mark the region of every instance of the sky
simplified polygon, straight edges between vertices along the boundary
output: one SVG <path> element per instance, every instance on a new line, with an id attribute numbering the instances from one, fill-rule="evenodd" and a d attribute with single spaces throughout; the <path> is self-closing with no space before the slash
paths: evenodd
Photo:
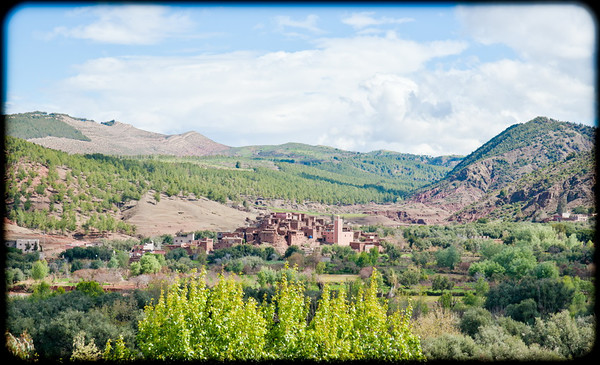
<path id="1" fill-rule="evenodd" d="M 115 120 L 149 131 L 173 135 L 193 130 L 227 146 L 274 145 L 292 142 L 329 146 L 357 152 L 385 150 L 434 156 L 453 154 L 467 155 L 512 124 L 526 122 L 538 116 L 596 126 L 596 20 L 594 14 L 579 3 L 469 4 L 449 3 L 336 3 L 326 4 L 166 2 L 165 3 L 22 3 L 5 14 L 3 25 L 4 75 L 3 114 L 37 111 L 66 114 L 99 122 Z"/>

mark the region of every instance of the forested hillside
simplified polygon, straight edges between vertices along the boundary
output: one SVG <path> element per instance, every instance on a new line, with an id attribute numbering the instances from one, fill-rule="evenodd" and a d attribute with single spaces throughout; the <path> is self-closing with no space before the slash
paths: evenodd
<path id="1" fill-rule="evenodd" d="M 580 124 L 563 122 L 543 117 L 538 117 L 528 122 L 516 124 L 508 128 L 463 159 L 448 175 L 447 179 L 457 178 L 465 168 L 480 161 L 495 158 L 501 162 L 497 168 L 497 178 L 494 182 L 499 185 L 511 179 L 522 171 L 529 172 L 546 165 L 564 160 L 580 152 L 590 151 L 594 144 L 595 128 Z"/>
<path id="2" fill-rule="evenodd" d="M 7 135 L 25 139 L 36 138 L 42 138 L 50 136 L 85 141 L 91 140 L 77 129 L 55 118 L 53 114 L 48 114 L 36 112 L 28 113 L 10 115 L 6 116 L 5 131 Z"/>
<path id="3" fill-rule="evenodd" d="M 293 202 L 309 201 L 330 204 L 384 203 L 397 201 L 414 189 L 442 177 L 450 168 L 426 163 L 422 158 L 391 154 L 382 160 L 367 154 L 309 164 L 297 163 L 288 159 L 265 159 L 219 156 L 178 158 L 162 156 L 128 158 L 93 154 L 70 154 L 42 147 L 24 140 L 7 136 L 6 143 L 7 168 L 6 173 L 6 203 L 9 218 L 22 226 L 51 231 L 97 230 L 102 232 L 119 231 L 131 233 L 136 229 L 122 221 L 122 210 L 132 201 L 137 201 L 147 192 L 152 191 L 158 198 L 161 194 L 203 197 L 222 203 L 234 202 L 247 204 L 257 198 L 268 199 L 282 199 Z"/>

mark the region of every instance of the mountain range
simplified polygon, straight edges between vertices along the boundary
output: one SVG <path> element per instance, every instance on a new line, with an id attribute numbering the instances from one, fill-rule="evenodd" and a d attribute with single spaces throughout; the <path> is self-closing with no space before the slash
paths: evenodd
<path id="1" fill-rule="evenodd" d="M 204 193 L 210 199 L 226 204 L 236 199 L 235 194 L 243 195 L 245 201 L 272 198 L 294 203 L 321 202 L 322 211 L 331 211 L 331 206 L 363 204 L 353 208 L 355 212 L 369 210 L 369 214 L 382 215 L 397 223 L 433 223 L 474 221 L 482 218 L 541 221 L 557 212 L 577 210 L 593 211 L 595 206 L 595 127 L 541 117 L 511 126 L 467 156 L 422 156 L 389 151 L 362 153 L 341 150 L 336 148 L 295 143 L 273 146 L 229 147 L 211 140 L 197 132 L 167 135 L 145 131 L 117 121 L 98 122 L 66 115 L 33 112 L 5 116 L 6 134 L 48 148 L 74 154 L 120 156 L 114 158 L 167 163 L 178 162 L 202 167 L 211 171 L 235 171 L 227 179 L 237 179 L 241 175 L 250 182 L 243 192 L 223 192 L 219 199 Z M 252 173 L 271 177 L 277 181 L 285 181 L 292 193 L 276 192 L 274 188 L 263 189 L 257 185 L 263 184 Z M 361 198 L 345 199 L 355 192 L 375 202 L 366 208 Z M 297 192 L 298 185 L 311 185 L 307 191 Z M 203 190 L 191 187 L 191 191 L 201 194 Z M 214 185 L 214 192 L 223 187 Z M 323 194 L 332 196 L 324 199 Z"/>

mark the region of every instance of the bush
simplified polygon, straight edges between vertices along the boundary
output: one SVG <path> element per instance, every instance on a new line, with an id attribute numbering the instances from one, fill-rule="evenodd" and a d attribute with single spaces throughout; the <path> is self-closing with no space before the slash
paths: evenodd
<path id="1" fill-rule="evenodd" d="M 139 262 L 140 266 L 140 273 L 143 274 L 151 274 L 159 272 L 161 268 L 161 264 L 157 258 L 154 255 L 150 254 L 144 254 L 141 258 Z"/>
<path id="2" fill-rule="evenodd" d="M 538 279 L 549 278 L 559 278 L 559 270 L 554 261 L 545 261 L 547 262 L 542 262 L 538 264 L 534 269 L 534 274 Z"/>
<path id="3" fill-rule="evenodd" d="M 484 360 L 501 361 L 513 361 L 517 360 L 521 361 L 544 360 L 560 360 L 561 356 L 554 352 L 549 350 L 540 348 L 536 343 L 531 346 L 527 346 L 519 337 L 510 335 L 501 327 L 495 324 L 489 324 L 481 327 L 475 337 L 475 341 L 480 349 L 480 359 Z"/>
<path id="4" fill-rule="evenodd" d="M 477 358 L 478 348 L 475 342 L 471 337 L 460 334 L 452 334 L 444 333 L 437 338 L 424 339 L 422 342 L 423 352 L 428 360 L 459 360 L 457 361 L 473 360 Z"/>
<path id="5" fill-rule="evenodd" d="M 526 299 L 532 299 L 537 303 L 537 308 L 541 315 L 555 313 L 567 308 L 572 302 L 575 290 L 567 285 L 562 280 L 549 278 L 545 279 L 537 279 L 530 276 L 518 281 L 508 281 L 502 282 L 490 289 L 484 306 L 489 310 L 502 310 L 511 304 L 517 304 Z"/>
<path id="6" fill-rule="evenodd" d="M 447 276 L 439 275 L 435 275 L 432 281 L 432 290 L 436 291 L 440 291 L 451 290 L 454 286 L 454 282 L 450 281 Z"/>
<path id="7" fill-rule="evenodd" d="M 76 286 L 76 290 L 77 290 L 93 297 L 97 297 L 105 293 L 103 289 L 99 283 L 95 281 L 80 281 Z"/>
<path id="8" fill-rule="evenodd" d="M 480 327 L 487 325 L 492 323 L 492 316 L 490 312 L 483 308 L 478 307 L 474 307 L 466 310 L 461 319 L 459 323 L 459 327 L 462 333 L 474 337 L 478 332 Z"/>
<path id="9" fill-rule="evenodd" d="M 44 260 L 37 260 L 33 265 L 31 271 L 31 275 L 33 279 L 37 280 L 41 280 L 45 278 L 48 274 L 49 272 L 49 268 L 47 262 Z"/>
<path id="10" fill-rule="evenodd" d="M 167 260 L 172 260 L 176 261 L 183 257 L 188 257 L 187 251 L 183 248 L 179 247 L 169 251 L 165 256 L 166 261 Z"/>
<path id="11" fill-rule="evenodd" d="M 460 253 L 455 246 L 451 246 L 445 249 L 439 250 L 434 254 L 439 267 L 446 267 L 452 269 L 461 262 L 461 258 Z"/>
<path id="12" fill-rule="evenodd" d="M 506 307 L 506 315 L 513 319 L 524 323 L 533 324 L 535 320 L 535 318 L 539 316 L 539 313 L 537 309 L 537 304 L 534 299 L 530 298 L 522 301 L 517 304 L 511 304 Z"/>
<path id="13" fill-rule="evenodd" d="M 588 355 L 592 350 L 595 340 L 595 328 L 594 324 L 595 320 L 593 316 L 572 318 L 568 311 L 564 310 L 559 313 L 553 314 L 547 320 L 537 318 L 530 334 L 527 339 L 530 343 L 538 343 L 539 345 L 548 349 L 554 349 L 567 359 L 571 359 Z"/>

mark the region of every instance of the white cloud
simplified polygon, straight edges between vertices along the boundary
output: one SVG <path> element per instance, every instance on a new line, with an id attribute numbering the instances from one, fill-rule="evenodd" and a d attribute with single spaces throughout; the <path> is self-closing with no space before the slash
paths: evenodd
<path id="1" fill-rule="evenodd" d="M 342 19 L 343 23 L 351 26 L 356 29 L 361 29 L 375 25 L 394 24 L 400 24 L 414 21 L 414 19 L 405 17 L 399 18 L 385 17 L 385 16 L 377 18 L 373 16 L 376 12 L 362 12 L 358 13 L 354 13 L 349 16 Z"/>
<path id="2" fill-rule="evenodd" d="M 505 44 L 517 52 L 524 60 L 560 68 L 563 72 L 572 74 L 582 79 L 589 79 L 593 77 L 591 73 L 593 68 L 592 59 L 595 48 L 596 25 L 590 11 L 584 7 L 576 4 L 541 4 L 530 5 L 499 5 L 459 6 L 456 13 L 458 18 L 463 23 L 463 31 L 477 41 L 487 45 L 498 43 Z"/>
<path id="3" fill-rule="evenodd" d="M 281 15 L 274 18 L 278 28 L 283 32 L 287 27 L 304 29 L 309 31 L 313 33 L 321 33 L 324 31 L 318 27 L 317 24 L 319 17 L 314 14 L 310 14 L 303 20 L 294 20 L 289 16 Z"/>
<path id="4" fill-rule="evenodd" d="M 294 139 L 306 143 L 337 143 L 369 149 L 371 144 L 365 125 L 376 112 L 383 116 L 386 106 L 382 103 L 403 95 L 401 90 L 372 87 L 369 83 L 376 83 L 379 78 L 391 78 L 404 81 L 413 88 L 417 86 L 406 75 L 421 69 L 424 63 L 437 57 L 460 53 L 466 46 L 460 42 L 435 42 L 424 44 L 387 37 L 358 37 L 351 39 L 320 39 L 316 49 L 294 52 L 274 52 L 262 55 L 249 52 L 198 56 L 185 58 L 138 57 L 106 58 L 91 60 L 79 66 L 77 75 L 66 80 L 54 92 L 69 113 L 103 120 L 116 119 L 158 132 L 175 133 L 193 129 L 219 138 L 219 142 L 233 144 L 238 140 L 252 136 L 260 143 L 283 143 Z M 111 110 L 121 110 L 117 115 L 111 115 Z M 399 109 L 397 105 L 390 103 L 392 110 Z"/>
<path id="5" fill-rule="evenodd" d="M 65 27 L 56 27 L 53 31 L 52 36 L 60 35 L 73 38 L 90 40 L 102 43 L 133 45 L 149 45 L 158 43 L 171 36 L 184 34 L 191 29 L 193 23 L 185 13 L 173 13 L 167 7 L 148 5 L 126 5 L 117 7 L 99 6 L 80 8 L 71 14 L 78 17 L 92 16 L 96 18 L 92 23 L 71 28 Z"/>
<path id="6" fill-rule="evenodd" d="M 588 58 L 592 56 L 595 39 L 595 30 L 594 21 L 589 11 L 580 5 L 550 4 L 541 4 L 537 5 L 528 5 L 466 6 L 457 8 L 457 14 L 464 25 L 467 32 L 477 40 L 485 44 L 504 43 L 527 57 L 536 58 L 556 57 L 569 59 Z"/>
<path id="7" fill-rule="evenodd" d="M 577 35 L 575 28 L 565 25 L 567 35 L 557 41 L 557 49 L 540 51 L 542 56 L 530 55 L 525 34 L 530 34 L 548 47 L 550 43 L 534 29 L 542 23 L 530 20 L 534 28 L 500 32 L 492 14 L 506 20 L 506 14 L 493 11 L 480 13 L 484 7 L 459 9 L 459 17 L 478 41 L 488 44 L 502 41 L 522 55 L 519 59 L 483 62 L 469 52 L 467 41 L 445 40 L 425 43 L 401 39 L 392 30 L 380 36 L 358 36 L 351 38 L 320 38 L 313 41 L 314 48 L 293 52 L 239 52 L 181 57 L 109 57 L 91 60 L 78 66 L 77 73 L 52 90 L 52 102 L 57 111 L 101 121 L 115 119 L 144 129 L 165 133 L 180 133 L 193 129 L 221 143 L 235 146 L 251 144 L 278 144 L 290 141 L 326 145 L 357 151 L 382 149 L 434 155 L 449 154 L 468 154 L 510 125 L 540 116 L 589 124 L 595 120 L 593 79 L 582 77 L 591 72 L 589 35 Z M 317 16 L 302 19 L 278 18 L 282 29 L 292 28 L 316 33 L 320 30 Z M 356 29 L 371 29 L 368 18 L 383 20 L 363 13 L 363 18 L 354 17 Z M 449 58 L 461 68 L 445 66 L 430 70 L 428 65 L 446 62 Z M 587 34 L 591 30 L 582 19 L 582 32 Z M 558 49 L 574 49 L 568 58 Z M 522 22 L 521 13 L 533 14 L 521 10 L 514 16 Z M 585 65 L 575 72 L 566 66 Z"/>

